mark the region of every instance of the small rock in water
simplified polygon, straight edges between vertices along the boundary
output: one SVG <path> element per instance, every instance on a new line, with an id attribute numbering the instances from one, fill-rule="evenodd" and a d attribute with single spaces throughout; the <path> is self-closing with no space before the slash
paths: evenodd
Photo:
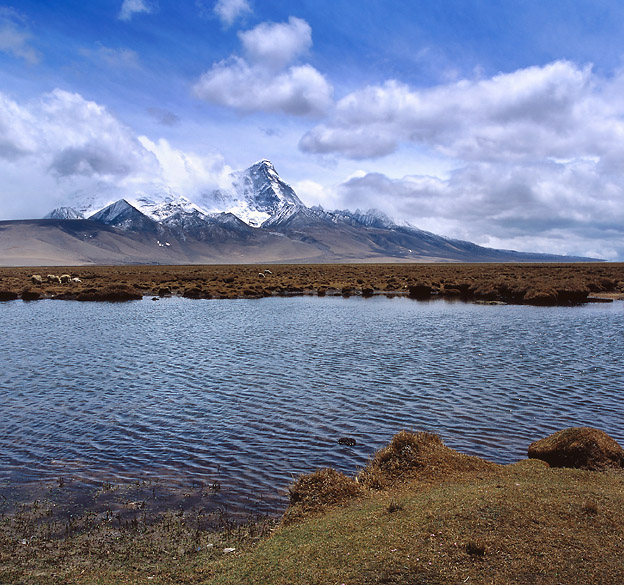
<path id="1" fill-rule="evenodd" d="M 357 442 L 354 438 L 348 437 L 342 437 L 338 439 L 338 443 L 342 445 L 350 446 L 354 446 L 358 443 Z"/>

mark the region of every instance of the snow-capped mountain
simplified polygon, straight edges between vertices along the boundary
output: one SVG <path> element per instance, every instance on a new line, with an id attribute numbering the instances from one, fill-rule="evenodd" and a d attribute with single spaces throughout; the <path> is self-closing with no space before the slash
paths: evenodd
<path id="1" fill-rule="evenodd" d="M 162 184 L 154 184 L 124 195 L 105 187 L 99 192 L 72 196 L 72 205 L 55 209 L 46 218 L 65 233 L 73 228 L 82 239 L 86 223 L 92 231 L 99 225 L 109 240 L 115 234 L 124 239 L 124 249 L 128 249 L 130 239 L 142 250 L 155 248 L 151 256 L 135 258 L 128 255 L 128 261 L 169 263 L 200 262 L 298 261 L 305 262 L 416 261 L 512 262 L 525 261 L 572 261 L 569 257 L 523 253 L 485 248 L 469 242 L 454 240 L 426 232 L 408 224 L 399 224 L 378 210 L 342 210 L 328 211 L 319 206 L 309 208 L 303 204 L 291 187 L 281 179 L 270 160 L 262 160 L 243 171 L 232 173 L 229 186 L 191 199 L 176 193 Z M 101 262 L 102 247 L 111 247 L 111 256 L 118 263 L 121 252 L 116 244 L 102 242 L 97 249 L 97 262 Z M 90 234 L 89 241 L 98 241 Z M 90 253 L 80 251 L 87 258 Z"/>
<path id="2" fill-rule="evenodd" d="M 178 214 L 205 214 L 208 212 L 182 195 L 177 195 L 170 189 L 163 189 L 150 193 L 144 193 L 128 199 L 131 204 L 142 213 L 154 220 L 159 222 Z"/>
<path id="3" fill-rule="evenodd" d="M 177 221 L 195 223 L 199 218 L 213 217 L 217 214 L 230 213 L 251 227 L 258 227 L 268 224 L 274 225 L 296 213 L 307 209 L 290 186 L 281 179 L 270 161 L 263 159 L 245 170 L 230 174 L 230 186 L 200 195 L 193 201 L 162 184 L 155 184 L 142 188 L 138 192 L 126 193 L 120 199 L 120 193 L 104 186 L 95 193 L 75 193 L 71 207 L 59 207 L 46 216 L 46 219 L 68 219 L 91 218 L 97 216 L 99 220 L 111 214 L 116 215 L 120 208 L 114 206 L 123 201 L 154 221 L 171 223 Z M 100 212 L 112 206 L 111 210 L 103 214 Z"/>
<path id="4" fill-rule="evenodd" d="M 132 231 L 157 231 L 158 224 L 124 199 L 121 199 L 90 216 L 89 220 L 114 227 L 118 229 Z"/>
<path id="5" fill-rule="evenodd" d="M 55 209 L 46 215 L 43 219 L 84 219 L 84 215 L 80 212 L 72 207 L 63 206 Z"/>
<path id="6" fill-rule="evenodd" d="M 280 178 L 273 165 L 269 160 L 263 159 L 244 171 L 235 172 L 231 176 L 231 187 L 226 189 L 220 189 L 202 197 L 199 203 L 205 210 L 214 212 L 219 211 L 231 213 L 252 227 L 262 227 L 275 218 L 285 218 L 305 207 L 291 187 Z"/>

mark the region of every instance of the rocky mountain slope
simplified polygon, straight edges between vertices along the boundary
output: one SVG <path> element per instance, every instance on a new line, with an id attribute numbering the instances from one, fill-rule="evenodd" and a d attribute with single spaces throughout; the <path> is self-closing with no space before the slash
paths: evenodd
<path id="1" fill-rule="evenodd" d="M 231 174 L 231 187 L 202 195 L 193 201 L 162 188 L 146 193 L 133 194 L 102 205 L 112 194 L 91 194 L 71 207 L 60 207 L 49 213 L 43 220 L 0 222 L 0 264 L 6 265 L 110 263 L 115 264 L 146 263 L 340 262 L 524 262 L 575 261 L 588 259 L 490 249 L 468 242 L 441 237 L 408 225 L 400 225 L 374 209 L 367 212 L 343 210 L 330 211 L 304 205 L 290 186 L 281 179 L 270 161 L 263 159 L 246 170 Z"/>

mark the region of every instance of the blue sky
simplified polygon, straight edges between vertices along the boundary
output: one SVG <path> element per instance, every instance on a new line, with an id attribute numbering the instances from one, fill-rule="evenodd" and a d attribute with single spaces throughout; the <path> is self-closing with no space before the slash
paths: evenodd
<path id="1" fill-rule="evenodd" d="M 0 6 L 0 174 L 4 186 L 0 195 L 0 215 L 4 220 L 38 216 L 91 192 L 113 192 L 121 196 L 156 185 L 191 198 L 223 184 L 229 172 L 268 157 L 305 202 L 331 208 L 376 208 L 423 229 L 496 247 L 624 259 L 624 3 L 613 1 L 392 1 L 132 0 L 50 1 L 22 0 Z"/>

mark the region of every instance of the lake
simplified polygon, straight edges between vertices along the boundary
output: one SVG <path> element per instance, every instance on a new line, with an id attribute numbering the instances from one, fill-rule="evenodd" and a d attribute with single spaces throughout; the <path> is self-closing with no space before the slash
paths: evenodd
<path id="1" fill-rule="evenodd" d="M 586 425 L 599 427 L 624 445 L 624 368 L 624 304 L 619 302 L 568 307 L 494 306 L 441 301 L 421 302 L 400 298 L 297 297 L 250 300 L 191 300 L 175 298 L 117 304 L 50 301 L 0 303 L 0 326 L 3 331 L 0 379 L 0 488 L 13 489 L 64 477 L 87 490 L 106 482 L 128 482 L 154 477 L 165 486 L 220 485 L 218 501 L 259 511 L 284 507 L 286 488 L 295 475 L 327 466 L 352 474 L 400 429 L 437 431 L 448 446 L 501 463 L 520 460 L 531 442 L 564 427 Z M 353 449 L 336 442 L 343 435 L 357 439 Z"/>

